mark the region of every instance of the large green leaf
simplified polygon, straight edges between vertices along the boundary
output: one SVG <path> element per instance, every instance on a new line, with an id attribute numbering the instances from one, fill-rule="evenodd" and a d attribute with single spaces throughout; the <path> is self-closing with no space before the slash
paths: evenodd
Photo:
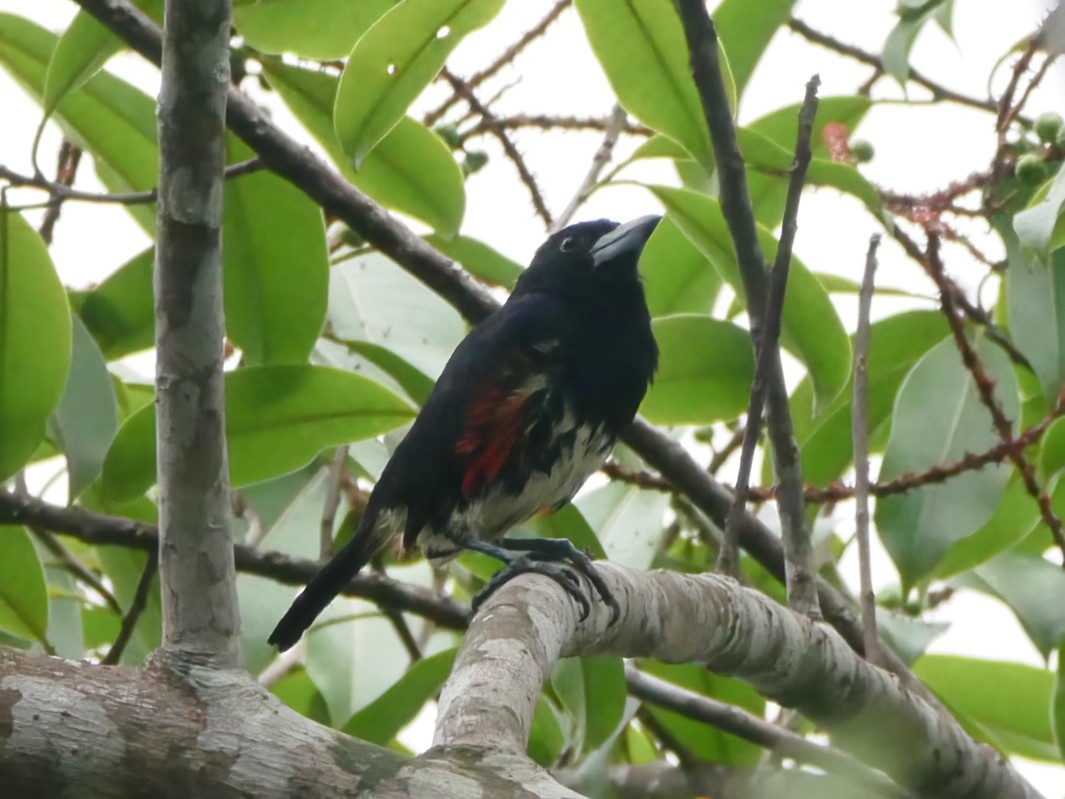
<path id="1" fill-rule="evenodd" d="M 311 59 L 325 60 L 341 58 L 349 53 L 356 42 L 398 0 L 349 0 L 339 3 L 334 0 L 236 0 L 233 4 L 233 19 L 238 32 L 247 43 L 258 50 L 269 53 L 291 52 Z"/>
<path id="2" fill-rule="evenodd" d="M 578 498 L 576 506 L 598 538 L 606 554 L 611 561 L 636 569 L 648 569 L 657 551 L 662 534 L 662 519 L 670 499 L 664 492 L 648 491 L 620 482 L 613 482 Z"/>
<path id="3" fill-rule="evenodd" d="M 425 222 L 446 236 L 455 233 L 461 224 L 465 207 L 465 191 L 461 170 L 444 142 L 420 123 L 407 116 L 402 117 L 364 159 L 358 171 L 353 170 L 338 141 L 333 125 L 332 115 L 339 80 L 333 76 L 268 60 L 263 66 L 264 73 L 272 86 L 312 136 L 319 142 L 347 180 L 382 204 Z"/>
<path id="4" fill-rule="evenodd" d="M 436 294 L 384 256 L 373 252 L 344 262 L 332 268 L 328 318 L 333 334 L 346 341 L 364 341 L 387 349 L 429 377 L 436 378 L 466 331 L 466 325 L 456 311 Z"/>
<path id="5" fill-rule="evenodd" d="M 27 531 L 20 527 L 0 525 L 0 628 L 26 640 L 44 641 L 48 623 L 48 596 L 42 568 L 35 549 Z"/>
<path id="6" fill-rule="evenodd" d="M 329 264 L 322 212 L 306 195 L 282 178 L 264 170 L 226 183 L 224 211 L 224 293 L 227 331 L 251 366 L 305 361 L 322 329 L 327 305 Z M 249 148 L 231 137 L 230 158 L 235 163 L 253 156 Z"/>
<path id="7" fill-rule="evenodd" d="M 621 104 L 636 118 L 682 145 L 688 153 L 709 172 L 714 168 L 713 150 L 702 107 L 688 64 L 688 49 L 679 17 L 671 4 L 660 0 L 576 0 L 575 4 L 590 44 Z"/>
<path id="8" fill-rule="evenodd" d="M 879 478 L 882 482 L 909 472 L 919 473 L 934 465 L 955 462 L 967 453 L 984 451 L 998 441 L 988 411 L 984 406 L 972 376 L 963 365 L 953 339 L 947 339 L 928 352 L 914 368 L 898 392 L 892 423 L 892 428 Z M 877 504 L 875 518 L 880 537 L 899 570 L 904 584 L 911 586 L 928 576 L 953 543 L 974 533 L 991 518 L 1005 491 L 1011 470 L 1005 465 L 992 465 L 980 470 L 966 472 L 942 484 L 922 486 L 905 494 L 882 498 Z M 974 345 L 989 374 L 997 383 L 995 395 L 1008 419 L 1018 419 L 1020 402 L 1011 363 L 999 348 L 981 336 Z"/>
<path id="9" fill-rule="evenodd" d="M 58 41 L 50 59 L 46 77 L 42 103 L 45 113 L 49 115 L 66 95 L 80 87 L 96 73 L 110 57 L 123 48 L 124 44 L 112 31 L 87 12 L 83 10 L 78 12 Z M 158 22 L 162 16 L 163 0 L 132 0 L 132 5 L 136 6 Z"/>
<path id="10" fill-rule="evenodd" d="M 111 274 L 100 284 L 82 296 L 78 313 L 107 360 L 112 360 L 152 347 L 154 343 L 153 274 L 154 248 L 150 248 L 135 256 Z"/>
<path id="11" fill-rule="evenodd" d="M 427 242 L 444 254 L 460 264 L 465 270 L 486 283 L 511 289 L 523 271 L 523 267 L 482 241 L 470 237 L 457 235 L 448 237 L 437 233 L 426 237 Z"/>
<path id="12" fill-rule="evenodd" d="M 669 217 L 665 217 L 655 228 L 640 257 L 639 268 L 649 309 L 653 318 L 682 313 L 710 313 L 722 285 L 722 280 L 707 258 L 692 243 Z"/>
<path id="13" fill-rule="evenodd" d="M 414 413 L 408 405 L 382 386 L 361 376 L 326 367 L 287 365 L 243 368 L 226 374 L 226 422 L 231 481 L 235 487 L 258 482 L 299 469 L 326 447 L 365 439 L 398 427 L 411 419 Z M 102 478 L 105 495 L 113 500 L 137 497 L 155 482 L 155 407 L 148 406 L 135 414 L 123 424 L 105 460 Z"/>
<path id="14" fill-rule="evenodd" d="M 68 477 L 68 497 L 71 502 L 100 475 L 104 459 L 118 428 L 118 408 L 113 381 L 107 370 L 103 356 L 89 332 L 79 318 L 75 317 L 73 327 L 72 361 L 63 395 L 50 421 L 53 440 L 66 457 Z"/>
<path id="15" fill-rule="evenodd" d="M 1065 249 L 1054 252 L 1046 262 L 1027 253 L 1010 228 L 1002 223 L 996 226 L 1006 245 L 1008 265 L 1006 280 L 1009 314 L 1008 324 L 1013 341 L 1024 354 L 1037 375 L 1045 397 L 1052 400 L 1065 382 Z"/>
<path id="16" fill-rule="evenodd" d="M 652 385 L 641 406 L 640 412 L 654 423 L 664 425 L 701 424 L 734 419 L 746 409 L 754 371 L 754 356 L 749 333 L 736 325 L 703 315 L 686 314 L 660 318 L 653 321 L 654 334 L 660 350 L 659 367 Z"/>
<path id="17" fill-rule="evenodd" d="M 355 737 L 383 746 L 388 744 L 421 710 L 425 704 L 436 696 L 451 670 L 456 650 L 448 649 L 413 664 L 401 678 L 378 698 L 354 714 L 343 727 L 344 732 Z"/>
<path id="18" fill-rule="evenodd" d="M 615 731 L 623 716 L 627 692 L 622 661 L 616 657 L 599 656 L 563 659 L 557 663 L 550 677 L 550 688 L 564 710 L 572 728 L 568 743 L 575 751 L 592 752 L 606 741 Z"/>
<path id="19" fill-rule="evenodd" d="M 93 154 L 97 172 L 105 186 L 113 192 L 145 191 L 157 185 L 157 162 L 155 102 L 138 89 L 106 72 L 99 72 L 76 91 L 68 93 L 59 103 L 54 118 L 72 142 Z M 36 100 L 41 101 L 49 61 L 58 39 L 55 35 L 19 16 L 0 13 L 0 65 Z M 154 208 L 150 203 L 124 206 L 146 230 L 151 231 L 154 225 Z"/>
<path id="20" fill-rule="evenodd" d="M 336 98 L 334 125 L 344 151 L 358 170 L 367 155 L 403 117 L 411 103 L 435 77 L 451 52 L 466 35 L 490 22 L 502 7 L 505 0 L 405 0 L 387 13 L 360 38 L 351 53 L 342 75 Z"/>
<path id="21" fill-rule="evenodd" d="M 774 34 L 787 19 L 796 0 L 724 0 L 712 13 L 719 34 L 727 49 L 729 61 L 737 92 L 741 96 L 756 66 Z M 798 91 L 801 78 L 797 77 L 796 86 Z"/>
<path id="22" fill-rule="evenodd" d="M 1060 757 L 1065 761 L 1065 646 L 1058 648 L 1058 665 L 1053 686 L 1053 699 L 1051 707 L 1051 719 L 1053 735 Z"/>
<path id="23" fill-rule="evenodd" d="M 1065 220 L 1065 170 L 1059 167 L 1056 176 L 1039 190 L 1033 197 L 1029 208 L 1017 214 L 1012 222 L 1017 235 L 1022 243 L 1044 257 L 1050 249 L 1061 246 L 1061 239 L 1055 234 L 1062 229 L 1062 225 Z"/>
<path id="24" fill-rule="evenodd" d="M 850 372 L 850 341 L 826 291 L 803 263 L 793 256 L 791 263 L 782 319 L 781 344 L 804 362 L 810 374 L 819 404 L 831 401 L 847 383 Z M 743 286 L 727 224 L 717 201 L 693 191 L 653 185 L 651 189 L 667 208 L 671 218 L 712 263 L 724 281 L 736 291 L 738 297 L 743 297 Z M 769 230 L 759 227 L 759 240 L 767 258 L 772 262 L 778 242 Z"/>
<path id="25" fill-rule="evenodd" d="M 66 296 L 43 241 L 19 214 L 0 208 L 0 484 L 18 471 L 32 456 L 44 437 L 46 422 L 60 400 L 66 380 L 71 357 L 71 318 Z"/>
<path id="26" fill-rule="evenodd" d="M 921 356 L 950 333 L 941 312 L 917 310 L 891 316 L 871 324 L 867 368 L 869 391 L 867 414 L 871 442 L 875 450 L 885 442 L 896 392 L 906 375 Z M 814 484 L 823 485 L 841 477 L 853 458 L 851 422 L 853 383 L 849 378 L 846 388 L 824 409 L 816 413 L 813 388 L 809 379 L 805 377 L 792 394 L 791 403 L 795 434 L 800 445 L 805 479 Z"/>
<path id="27" fill-rule="evenodd" d="M 926 655 L 918 660 L 914 668 L 915 674 L 941 698 L 952 712 L 959 716 L 969 729 L 974 725 L 989 741 L 1023 757 L 1052 761 L 1058 759 L 1051 729 L 1049 708 L 1051 700 L 1053 676 L 1050 672 L 1017 663 L 982 660 L 950 655 Z"/>

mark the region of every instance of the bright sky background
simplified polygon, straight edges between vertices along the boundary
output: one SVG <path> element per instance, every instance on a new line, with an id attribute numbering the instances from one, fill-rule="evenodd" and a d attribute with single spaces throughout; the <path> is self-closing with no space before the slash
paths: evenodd
<path id="1" fill-rule="evenodd" d="M 856 134 L 874 143 L 877 157 L 861 169 L 873 182 L 896 191 L 929 193 L 988 165 L 996 141 L 991 116 L 944 103 L 913 108 L 886 104 L 874 107 Z M 1053 0 L 955 0 L 955 42 L 930 24 L 918 39 L 910 61 L 929 78 L 972 97 L 987 97 L 986 77 L 1001 55 L 1035 28 Z M 577 16 L 571 9 L 503 75 L 505 82 L 519 81 L 496 106 L 497 113 L 537 112 L 586 116 L 607 114 L 613 97 L 585 42 Z M 526 262 L 545 234 L 515 173 L 492 138 L 470 144 L 489 152 L 491 164 L 467 182 L 467 207 L 463 233 L 481 238 L 520 262 Z M 148 244 L 145 234 L 125 215 L 106 205 L 66 204 L 50 251 L 66 285 L 81 288 L 96 283 Z M 740 110 L 740 123 L 801 100 L 806 79 L 816 71 L 822 79 L 821 95 L 851 94 L 871 72 L 782 30 L 754 76 Z M 858 278 L 873 222 L 857 202 L 826 190 L 804 194 L 795 252 L 813 269 Z M 932 650 L 1044 665 L 1010 613 L 998 602 L 968 592 L 956 596 L 939 615 L 954 625 Z M 566 207 L 600 142 L 594 135 L 528 133 L 518 140 L 554 214 Z M 817 29 L 876 53 L 895 20 L 893 0 L 800 0 L 795 14 Z M 492 26 L 467 38 L 451 62 L 458 74 L 468 74 L 490 62 L 503 47 L 538 20 L 550 3 L 510 2 Z M 0 74 L 0 164 L 28 173 L 30 146 L 41 112 L 4 73 Z M 599 192 L 577 216 L 623 219 L 658 210 L 652 197 L 641 188 L 625 187 Z M 886 239 L 881 254 L 878 282 L 932 294 L 931 283 Z M 70 0 L 0 0 L 0 12 L 17 12 L 59 32 L 78 9 Z M 1026 110 L 1032 117 L 1045 110 L 1065 111 L 1065 68 L 1060 60 Z M 158 74 L 134 55 L 114 58 L 109 67 L 154 95 Z M 1065 770 L 1022 763 L 1024 774 L 1049 796 L 1065 795 Z M 953 247 L 946 252 L 948 269 L 972 293 L 984 271 Z M 42 167 L 51 174 L 60 136 L 51 125 L 40 147 Z M 874 579 L 880 586 L 898 580 L 882 551 L 876 557 Z M 76 185 L 85 191 L 102 189 L 83 160 Z M 879 81 L 876 99 L 902 98 L 901 91 L 887 80 Z M 846 302 L 841 307 L 845 325 L 853 329 L 855 308 Z M 975 230 L 979 244 L 997 256 L 995 241 Z M 991 88 L 1001 92 L 1008 71 L 999 68 Z M 844 560 L 844 573 L 856 583 L 856 560 Z M 879 313 L 898 311 L 884 303 Z"/>

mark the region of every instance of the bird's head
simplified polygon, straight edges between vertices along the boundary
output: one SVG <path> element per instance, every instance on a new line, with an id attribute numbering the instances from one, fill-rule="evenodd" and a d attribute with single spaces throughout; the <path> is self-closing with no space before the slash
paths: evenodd
<path id="1" fill-rule="evenodd" d="M 603 219 L 571 225 L 551 235 L 537 251 L 530 265 L 518 280 L 514 295 L 539 291 L 579 296 L 587 291 L 602 292 L 639 288 L 637 264 L 644 246 L 662 217 L 655 215 L 647 215 L 623 224 Z"/>

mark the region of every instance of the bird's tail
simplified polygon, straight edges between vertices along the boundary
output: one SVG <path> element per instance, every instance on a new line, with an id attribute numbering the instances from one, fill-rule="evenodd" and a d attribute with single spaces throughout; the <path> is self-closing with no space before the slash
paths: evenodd
<path id="1" fill-rule="evenodd" d="M 367 511 L 349 542 L 327 563 L 315 575 L 276 626 L 267 641 L 282 652 L 294 646 L 306 630 L 348 583 L 387 541 L 391 532 L 378 523 L 378 515 Z"/>

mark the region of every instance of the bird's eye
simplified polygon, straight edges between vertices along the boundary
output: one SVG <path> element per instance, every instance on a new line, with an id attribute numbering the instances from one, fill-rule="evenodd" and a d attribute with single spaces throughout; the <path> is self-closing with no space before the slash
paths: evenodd
<path id="1" fill-rule="evenodd" d="M 577 249 L 579 241 L 578 237 L 574 236 L 569 236 L 562 240 L 559 246 L 560 252 L 571 252 Z"/>

